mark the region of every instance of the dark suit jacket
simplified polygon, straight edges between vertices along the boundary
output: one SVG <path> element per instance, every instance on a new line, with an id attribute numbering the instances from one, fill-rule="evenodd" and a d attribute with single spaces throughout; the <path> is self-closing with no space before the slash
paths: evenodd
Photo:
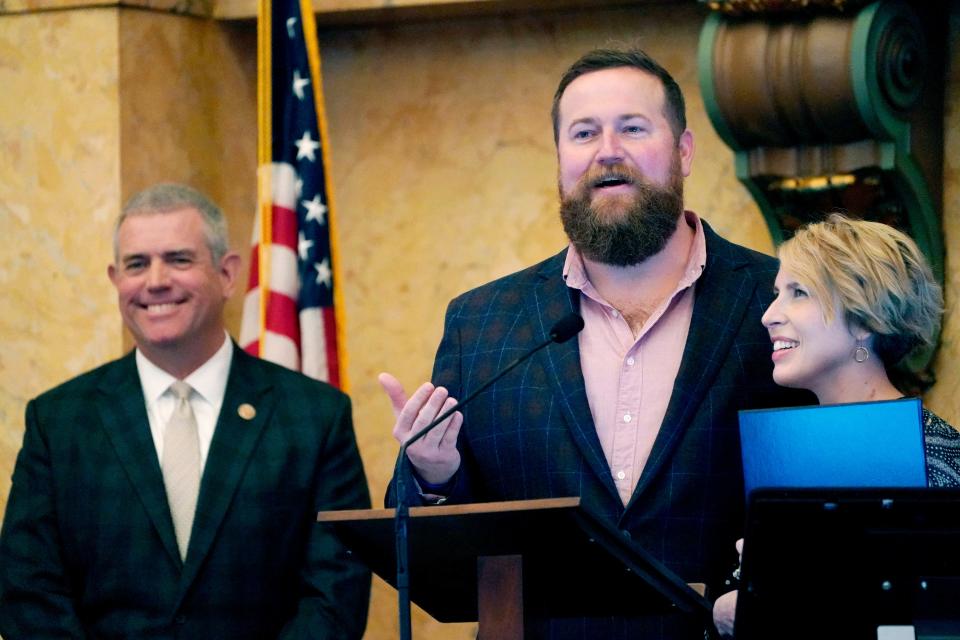
<path id="1" fill-rule="evenodd" d="M 745 515 L 737 413 L 739 409 L 797 403 L 772 381 L 771 342 L 759 319 L 771 299 L 776 260 L 723 240 L 704 223 L 708 261 L 696 287 L 692 322 L 668 408 L 650 456 L 627 507 L 622 506 L 592 420 L 581 369 L 577 339 L 547 347 L 475 399 L 466 409 L 459 444 L 463 461 L 450 492 L 450 501 L 473 502 L 580 496 L 584 505 L 618 528 L 688 582 L 703 582 L 717 587 L 735 565 L 734 541 L 739 537 Z M 548 338 L 552 324 L 579 307 L 579 293 L 568 288 L 562 277 L 565 251 L 537 265 L 475 289 L 453 300 L 447 311 L 444 334 L 436 356 L 433 383 L 447 387 L 455 398 L 465 397 L 507 363 Z M 657 622 L 651 627 L 610 619 L 602 626 L 588 627 L 581 620 L 566 627 L 556 622 L 542 634 L 552 637 L 679 637 Z M 689 635 L 703 637 L 703 625 Z"/>
<path id="2" fill-rule="evenodd" d="M 248 355 L 235 347 L 224 400 L 203 475 L 187 559 L 181 563 L 133 354 L 86 373 L 28 403 L 23 447 L 18 457 L 0 543 L 0 631 L 6 640 L 68 638 L 180 638 L 184 639 L 359 638 L 365 626 L 370 584 L 369 574 L 315 518 L 317 510 L 369 507 L 369 495 L 353 432 L 349 398 L 331 387 Z M 253 405 L 257 415 L 246 420 L 237 413 L 241 403 Z"/>

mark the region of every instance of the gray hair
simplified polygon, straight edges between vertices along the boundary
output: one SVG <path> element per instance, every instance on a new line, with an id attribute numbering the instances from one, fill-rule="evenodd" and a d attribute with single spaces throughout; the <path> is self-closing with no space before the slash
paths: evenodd
<path id="1" fill-rule="evenodd" d="M 227 254 L 229 248 L 228 231 L 226 219 L 222 211 L 213 201 L 197 190 L 185 185 L 170 183 L 162 183 L 150 187 L 136 194 L 128 200 L 115 222 L 113 240 L 115 261 L 119 259 L 119 230 L 124 220 L 131 216 L 165 213 L 187 208 L 191 208 L 198 211 L 203 221 L 205 239 L 215 265 Z"/>

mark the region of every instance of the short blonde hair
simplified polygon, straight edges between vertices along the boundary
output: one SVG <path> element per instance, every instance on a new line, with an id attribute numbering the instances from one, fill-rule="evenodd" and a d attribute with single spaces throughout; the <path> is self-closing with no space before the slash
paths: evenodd
<path id="1" fill-rule="evenodd" d="M 917 348 L 934 346 L 943 309 L 942 291 L 921 251 L 909 236 L 885 224 L 852 219 L 834 212 L 824 221 L 803 227 L 779 248 L 778 254 L 782 264 L 809 287 L 823 303 L 824 321 L 831 321 L 834 311 L 832 301 L 837 301 L 848 325 L 861 327 L 874 334 L 873 349 L 888 368 L 896 365 Z"/>

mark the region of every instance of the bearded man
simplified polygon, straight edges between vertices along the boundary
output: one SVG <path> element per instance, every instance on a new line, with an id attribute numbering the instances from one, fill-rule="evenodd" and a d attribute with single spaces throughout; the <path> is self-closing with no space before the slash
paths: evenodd
<path id="1" fill-rule="evenodd" d="M 693 135 L 686 127 L 683 94 L 669 73 L 642 51 L 597 50 L 587 53 L 564 74 L 555 95 L 552 114 L 559 168 L 560 213 L 570 246 L 544 262 L 461 295 L 450 303 L 431 383 L 424 383 L 409 399 L 393 375 L 379 377 L 398 417 L 392 432 L 401 443 L 490 377 L 501 366 L 548 337 L 551 325 L 574 310 L 586 323 L 577 339 L 541 351 L 407 451 L 416 476 L 414 501 L 477 502 L 579 496 L 583 505 L 631 538 L 685 580 L 718 587 L 730 572 L 730 550 L 740 533 L 744 511 L 737 419 L 739 409 L 791 403 L 792 398 L 772 383 L 769 340 L 759 320 L 771 297 L 776 260 L 723 240 L 695 213 L 683 209 L 682 180 L 690 174 L 694 151 Z M 539 620 L 529 631 L 533 638 L 703 638 L 704 626 L 680 616 L 640 616 L 623 618 Z"/>

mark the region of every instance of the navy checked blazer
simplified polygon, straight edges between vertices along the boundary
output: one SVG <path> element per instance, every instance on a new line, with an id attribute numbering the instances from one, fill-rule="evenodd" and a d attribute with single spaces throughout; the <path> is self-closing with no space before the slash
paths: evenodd
<path id="1" fill-rule="evenodd" d="M 626 508 L 619 497 L 592 420 L 581 369 L 577 339 L 547 347 L 467 405 L 458 445 L 463 459 L 448 500 L 455 503 L 579 496 L 585 506 L 628 535 L 687 582 L 703 582 L 718 588 L 735 562 L 734 541 L 741 536 L 744 507 L 737 410 L 799 403 L 795 395 L 773 384 L 770 339 L 759 319 L 771 300 L 777 264 L 774 259 L 723 240 L 704 222 L 708 260 L 696 287 L 692 321 L 668 408 L 648 461 Z M 553 323 L 579 308 L 579 292 L 568 288 L 562 276 L 566 250 L 546 261 L 463 294 L 450 303 L 434 366 L 433 383 L 447 387 L 453 397 L 463 398 L 530 347 L 547 339 Z M 554 638 L 645 637 L 703 637 L 703 627 L 674 635 L 662 626 L 633 626 L 622 620 L 607 620 L 605 626 L 591 627 L 580 620 L 565 626 L 556 623 L 543 635 Z M 386 499 L 393 503 L 392 486 Z M 409 496 L 414 505 L 420 496 Z"/>
<path id="2" fill-rule="evenodd" d="M 353 432 L 349 398 L 330 386 L 253 357 L 235 346 L 225 396 L 204 471 L 187 558 L 181 563 L 133 353 L 80 376 L 36 398 L 27 405 L 25 439 L 17 461 L 0 543 L 0 632 L 6 640 L 69 638 L 199 639 L 360 638 L 365 627 L 370 585 L 369 572 L 349 555 L 333 534 L 316 523 L 317 510 L 369 508 L 369 495 Z M 244 402 L 255 408 L 255 416 L 246 420 L 237 411 Z"/>

